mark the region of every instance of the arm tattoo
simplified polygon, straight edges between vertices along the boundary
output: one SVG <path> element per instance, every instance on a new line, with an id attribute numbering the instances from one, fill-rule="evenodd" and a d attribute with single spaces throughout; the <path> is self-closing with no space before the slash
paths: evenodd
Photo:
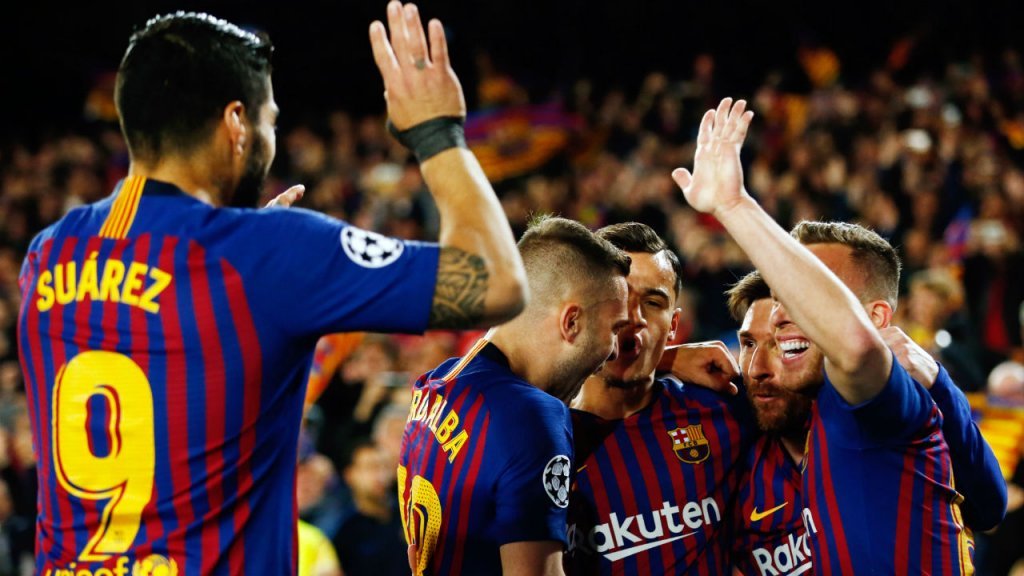
<path id="1" fill-rule="evenodd" d="M 483 318 L 484 300 L 489 284 L 489 275 L 484 261 L 480 256 L 452 247 L 441 247 L 435 290 L 430 316 L 429 327 L 435 329 L 460 329 L 475 326 Z"/>

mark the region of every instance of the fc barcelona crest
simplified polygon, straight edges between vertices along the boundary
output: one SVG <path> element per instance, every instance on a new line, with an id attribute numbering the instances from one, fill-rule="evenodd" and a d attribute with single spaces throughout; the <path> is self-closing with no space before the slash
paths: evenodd
<path id="1" fill-rule="evenodd" d="M 701 423 L 671 430 L 667 432 L 672 440 L 674 453 L 681 461 L 692 464 L 697 464 L 702 462 L 710 456 L 710 446 L 703 433 Z"/>

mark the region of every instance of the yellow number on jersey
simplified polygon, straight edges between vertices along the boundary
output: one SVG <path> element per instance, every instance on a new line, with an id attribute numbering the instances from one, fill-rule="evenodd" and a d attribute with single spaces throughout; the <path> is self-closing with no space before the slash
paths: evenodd
<path id="1" fill-rule="evenodd" d="M 401 518 L 408 544 L 417 544 L 414 576 L 422 576 L 429 565 L 435 549 L 440 532 L 442 517 L 442 510 L 440 500 L 435 489 L 429 481 L 418 475 L 413 477 L 409 499 L 404 498 L 404 490 L 407 471 L 403 465 L 398 467 L 398 484 Z"/>
<path id="2" fill-rule="evenodd" d="M 53 454 L 59 483 L 69 494 L 84 500 L 108 500 L 101 516 L 99 528 L 92 536 L 79 556 L 80 561 L 98 561 L 126 552 L 136 538 L 140 525 L 142 512 L 151 499 L 154 482 L 155 448 L 153 421 L 153 401 L 151 385 L 140 367 L 126 355 L 103 351 L 87 351 L 76 356 L 59 370 L 53 392 Z M 105 397 L 110 413 L 108 425 L 110 449 L 107 455 L 99 457 L 91 450 L 87 427 L 88 401 L 95 396 Z"/>

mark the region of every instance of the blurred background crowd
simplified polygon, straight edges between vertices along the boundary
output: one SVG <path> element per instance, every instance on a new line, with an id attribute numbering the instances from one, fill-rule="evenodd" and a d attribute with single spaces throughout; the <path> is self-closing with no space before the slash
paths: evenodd
<path id="1" fill-rule="evenodd" d="M 1023 467 L 1024 427 L 1024 68 L 1021 50 L 1011 44 L 950 59 L 931 54 L 928 39 L 914 33 L 895 36 L 871 63 L 853 62 L 822 41 L 795 44 L 788 66 L 765 67 L 747 84 L 720 70 L 737 59 L 719 50 L 693 53 L 676 69 L 624 75 L 631 81 L 612 82 L 580 75 L 537 91 L 528 75 L 486 50 L 476 51 L 463 81 L 472 108 L 466 135 L 492 181 L 517 235 L 533 214 L 557 213 L 594 227 L 627 220 L 645 221 L 671 242 L 685 264 L 682 340 L 735 340 L 736 325 L 728 316 L 722 292 L 751 266 L 714 219 L 690 211 L 669 176 L 671 168 L 691 164 L 698 118 L 723 96 L 746 97 L 756 114 L 743 154 L 747 188 L 785 228 L 805 219 L 837 219 L 867 224 L 898 247 L 905 263 L 896 323 L 941 361 L 971 398 L 980 426 L 999 456 L 1011 488 L 1011 513 L 997 532 L 979 537 L 976 555 L 980 575 L 1006 575 L 1024 556 Z M 298 498 L 300 517 L 321 534 L 320 546 L 334 549 L 345 574 L 407 574 L 405 549 L 393 486 L 412 379 L 472 344 L 476 334 L 438 332 L 422 336 L 339 335 L 320 341 L 310 381 L 310 404 L 300 444 Z M 33 235 L 74 206 L 103 198 L 127 171 L 128 159 L 112 103 L 113 74 L 108 70 L 95 73 L 77 106 L 81 113 L 68 127 L 0 139 L 0 574 L 30 573 L 35 484 L 34 459 L 15 338 L 20 262 Z M 265 200 L 297 182 L 308 187 L 301 205 L 392 236 L 428 240 L 436 238 L 438 216 L 413 160 L 385 131 L 383 113 L 324 108 L 284 121 Z M 328 550 L 317 574 L 337 574 Z"/>

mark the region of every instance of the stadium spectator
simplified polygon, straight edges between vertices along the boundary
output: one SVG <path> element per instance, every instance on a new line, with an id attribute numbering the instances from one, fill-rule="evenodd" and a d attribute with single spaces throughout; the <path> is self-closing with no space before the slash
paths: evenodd
<path id="1" fill-rule="evenodd" d="M 342 467 L 342 477 L 351 492 L 352 509 L 343 521 L 333 539 L 342 568 L 346 574 L 378 574 L 382 576 L 408 575 L 409 569 L 401 517 L 396 505 L 393 488 L 393 472 L 398 463 L 390 463 L 384 453 L 371 441 L 364 441 L 353 446 L 348 462 Z"/>

